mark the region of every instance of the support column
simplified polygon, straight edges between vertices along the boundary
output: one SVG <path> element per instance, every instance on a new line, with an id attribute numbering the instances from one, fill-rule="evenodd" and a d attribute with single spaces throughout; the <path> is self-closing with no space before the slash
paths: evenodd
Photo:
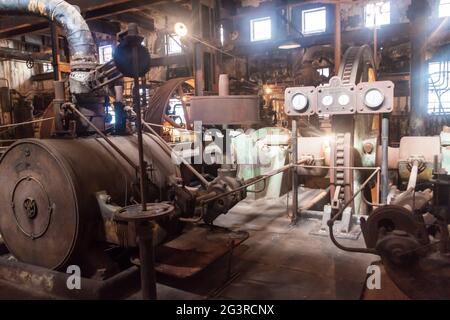
<path id="1" fill-rule="evenodd" d="M 339 70 L 341 62 L 341 54 L 342 56 L 341 47 L 341 7 L 339 2 L 337 2 L 335 6 L 335 50 L 334 55 L 335 71 L 335 75 L 339 74 Z"/>
<path id="2" fill-rule="evenodd" d="M 428 75 L 426 63 L 427 32 L 428 28 L 428 19 L 431 13 L 431 9 L 427 0 L 413 0 L 407 12 L 410 23 L 411 53 L 411 81 L 410 85 L 411 91 L 410 131 L 411 136 L 422 136 L 426 135 L 426 128 L 424 119 L 426 115 L 427 96 L 428 84 Z"/>

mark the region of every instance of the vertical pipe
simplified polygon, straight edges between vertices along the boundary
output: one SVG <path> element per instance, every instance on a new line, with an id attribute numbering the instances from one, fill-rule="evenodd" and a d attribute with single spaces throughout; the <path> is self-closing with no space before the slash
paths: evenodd
<path id="1" fill-rule="evenodd" d="M 134 103 L 134 107 L 136 114 L 136 128 L 138 136 L 139 167 L 140 175 L 140 182 L 141 202 L 143 212 L 147 211 L 147 189 L 146 164 L 144 160 L 143 142 L 142 125 L 141 100 L 139 89 L 140 85 L 139 77 L 138 54 L 138 49 L 135 45 L 132 50 L 134 78 L 134 93 L 133 97 Z"/>
<path id="2" fill-rule="evenodd" d="M 381 178 L 381 195 L 380 204 L 387 204 L 387 200 L 389 191 L 389 182 L 388 159 L 389 137 L 389 118 L 387 114 L 383 114 L 382 119 L 382 155 Z"/>
<path id="3" fill-rule="evenodd" d="M 193 56 L 194 60 L 194 65 L 193 72 L 194 70 L 195 90 L 195 96 L 203 96 L 205 83 L 204 82 L 204 71 L 203 50 L 202 45 L 198 40 L 194 44 Z M 193 30 L 193 34 L 198 35 L 200 38 L 202 34 L 201 8 L 201 4 L 200 0 L 192 0 L 192 14 Z"/>
<path id="4" fill-rule="evenodd" d="M 339 74 L 339 70 L 341 62 L 341 7 L 339 2 L 338 1 L 335 5 L 335 50 L 334 54 L 335 64 L 335 75 Z"/>
<path id="5" fill-rule="evenodd" d="M 55 23 L 54 22 L 50 22 L 51 33 L 52 49 L 52 61 L 54 81 L 58 81 L 60 80 L 59 69 L 59 51 L 58 34 L 57 27 Z"/>
<path id="6" fill-rule="evenodd" d="M 154 264 L 155 260 L 154 258 L 153 235 L 153 226 L 150 222 L 146 221 L 138 222 L 138 239 L 140 259 L 141 288 L 142 292 L 142 298 L 145 300 L 157 300 L 156 277 L 154 268 Z"/>
<path id="7" fill-rule="evenodd" d="M 298 217 L 298 182 L 297 167 L 295 166 L 298 162 L 298 148 L 297 125 L 297 120 L 295 117 L 292 121 L 292 158 L 291 162 L 293 166 L 292 171 L 293 203 L 292 222 L 295 223 Z"/>

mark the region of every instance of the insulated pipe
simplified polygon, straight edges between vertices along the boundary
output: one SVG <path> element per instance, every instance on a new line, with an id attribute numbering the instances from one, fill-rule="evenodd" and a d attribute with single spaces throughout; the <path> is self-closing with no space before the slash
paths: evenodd
<path id="1" fill-rule="evenodd" d="M 89 28 L 86 22 L 76 7 L 62 0 L 0 0 L 0 14 L 6 14 L 31 15 L 45 18 L 58 24 L 64 29 L 70 49 L 71 71 L 70 79 L 71 83 L 71 91 L 76 94 L 81 93 L 88 93 L 90 90 L 87 85 L 87 73 L 92 70 L 97 66 L 96 46 Z"/>

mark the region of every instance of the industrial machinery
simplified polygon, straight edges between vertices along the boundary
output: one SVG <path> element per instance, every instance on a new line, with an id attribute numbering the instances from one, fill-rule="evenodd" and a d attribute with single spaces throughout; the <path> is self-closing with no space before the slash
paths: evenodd
<path id="1" fill-rule="evenodd" d="M 0 160 L 0 175 L 3 181 L 0 190 L 0 234 L 10 253 L 21 262 L 56 270 L 62 270 L 72 263 L 81 266 L 85 277 L 109 278 L 123 267 L 111 252 L 120 248 L 122 258 L 134 254 L 128 249 L 138 247 L 138 238 L 145 239 L 145 235 L 139 235 L 139 224 L 136 219 L 156 219 L 149 232 L 155 246 L 179 236 L 185 222 L 203 221 L 211 224 L 217 216 L 224 213 L 245 197 L 244 182 L 230 174 L 219 175 L 214 181 L 208 181 L 185 160 L 179 160 L 168 145 L 140 116 L 139 79 L 149 68 L 149 57 L 135 26 L 130 26 L 129 30 L 119 35 L 120 44 L 114 55 L 114 60 L 103 65 L 98 65 L 95 46 L 90 30 L 79 12 L 67 2 L 47 0 L 14 2 L 1 0 L 0 13 L 36 15 L 54 21 L 64 28 L 71 51 L 70 97 L 65 96 L 65 82 L 55 82 L 55 98 L 53 105 L 55 117 L 53 139 L 32 139 L 20 140 L 7 149 Z M 135 78 L 134 112 L 127 110 L 121 98 L 123 90 L 118 82 L 124 75 Z M 115 137 L 106 133 L 105 115 L 105 102 L 114 88 L 116 115 Z M 187 188 L 180 170 L 189 170 L 201 182 L 198 188 Z M 145 126 L 151 133 L 136 134 L 127 130 L 132 121 L 137 128 Z M 133 214 L 134 205 L 140 202 L 147 208 L 143 215 Z M 139 65 L 130 65 L 129 61 L 139 61 Z"/>
<path id="2" fill-rule="evenodd" d="M 369 47 L 349 48 L 338 76 L 331 79 L 328 85 L 316 87 L 287 88 L 285 112 L 296 122 L 296 117 L 318 115 L 322 122 L 330 121 L 328 137 L 302 137 L 298 139 L 298 158 L 313 156 L 309 166 L 299 166 L 298 171 L 299 176 L 328 176 L 331 185 L 330 206 L 325 206 L 322 229 L 328 229 L 331 240 L 338 248 L 351 252 L 371 253 L 381 256 L 383 264 L 391 278 L 405 294 L 414 299 L 442 299 L 450 297 L 449 215 L 449 204 L 448 173 L 442 167 L 443 160 L 440 137 L 403 137 L 398 148 L 389 148 L 388 143 L 388 114 L 393 110 L 394 84 L 388 81 L 374 82 L 375 69 Z M 337 239 L 350 231 L 349 225 L 353 214 L 358 214 L 366 248 L 353 248 L 342 245 Z M 322 145 L 326 144 L 330 140 L 329 153 Z M 395 178 L 390 178 L 389 171 L 393 172 Z M 381 171 L 381 178 L 374 181 Z M 341 218 L 340 225 L 334 225 Z"/>
<path id="3" fill-rule="evenodd" d="M 326 221 L 333 216 L 348 202 L 349 206 L 345 210 L 340 229 L 341 236 L 355 237 L 350 234 L 352 215 L 368 214 L 367 202 L 378 199 L 378 194 L 372 193 L 369 187 L 363 194 L 369 201 L 358 195 L 353 197 L 355 191 L 359 189 L 371 168 L 376 168 L 377 153 L 386 154 L 387 140 L 383 145 L 383 149 L 379 148 L 381 132 L 381 115 L 391 113 L 393 109 L 393 102 L 394 84 L 389 81 L 376 81 L 375 64 L 372 57 L 372 50 L 367 46 L 349 48 L 346 53 L 338 75 L 332 78 L 328 84 L 317 87 L 302 87 L 288 88 L 285 93 L 285 112 L 293 120 L 303 116 L 314 116 L 319 118 L 319 122 L 322 129 L 322 136 L 301 137 L 297 139 L 298 149 L 298 158 L 313 157 L 313 161 L 309 163 L 310 167 L 299 167 L 297 171 L 301 176 L 329 176 L 330 190 L 330 205 L 325 208 L 326 213 L 323 220 L 322 229 L 326 229 Z M 383 194 L 387 194 L 387 182 L 383 180 L 382 186 Z M 382 175 L 383 179 L 387 178 L 387 168 L 383 169 Z M 354 167 L 365 167 L 360 171 L 355 171 Z"/>

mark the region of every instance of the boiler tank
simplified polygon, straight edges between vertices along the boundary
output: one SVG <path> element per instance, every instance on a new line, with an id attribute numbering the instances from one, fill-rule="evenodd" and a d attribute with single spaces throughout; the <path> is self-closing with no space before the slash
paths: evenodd
<path id="1" fill-rule="evenodd" d="M 74 264 L 82 260 L 82 255 L 92 249 L 92 244 L 99 239 L 99 226 L 102 218 L 96 196 L 96 192 L 105 191 L 111 196 L 113 202 L 121 207 L 127 205 L 131 197 L 133 185 L 137 184 L 135 170 L 113 148 L 100 138 L 77 139 L 52 139 L 46 140 L 28 139 L 17 142 L 6 151 L 0 161 L 0 232 L 9 251 L 20 261 L 52 269 L 59 269 L 69 264 Z M 149 176 L 155 189 L 159 189 L 156 197 L 174 181 L 178 175 L 178 171 L 171 158 L 161 147 L 154 136 L 148 134 L 144 135 L 144 147 L 145 159 L 149 166 Z M 109 138 L 137 165 L 138 162 L 137 136 L 125 136 Z"/>

